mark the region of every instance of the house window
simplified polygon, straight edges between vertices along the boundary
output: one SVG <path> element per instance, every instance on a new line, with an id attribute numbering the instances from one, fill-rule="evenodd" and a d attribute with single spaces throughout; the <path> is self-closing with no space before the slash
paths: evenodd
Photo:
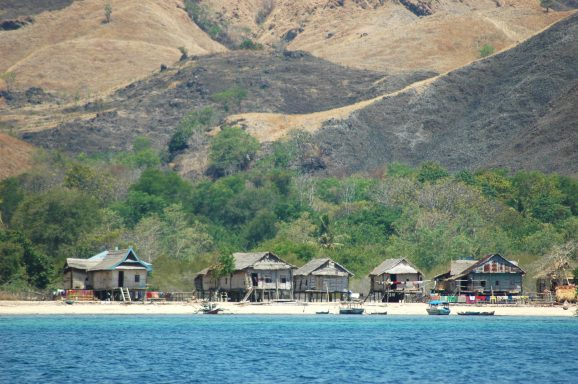
<path id="1" fill-rule="evenodd" d="M 272 283 L 272 279 L 271 276 L 265 276 L 265 283 Z"/>
<path id="2" fill-rule="evenodd" d="M 283 284 L 287 283 L 287 278 L 285 276 L 281 276 L 283 277 L 280 277 L 280 282 Z"/>
<path id="3" fill-rule="evenodd" d="M 495 284 L 497 286 L 499 286 L 499 281 L 496 281 Z"/>
<path id="4" fill-rule="evenodd" d="M 140 275 L 136 274 L 134 277 L 134 280 L 136 283 L 140 282 Z"/>
<path id="5" fill-rule="evenodd" d="M 481 287 L 485 287 L 486 285 L 486 281 L 480 281 L 480 283 Z"/>

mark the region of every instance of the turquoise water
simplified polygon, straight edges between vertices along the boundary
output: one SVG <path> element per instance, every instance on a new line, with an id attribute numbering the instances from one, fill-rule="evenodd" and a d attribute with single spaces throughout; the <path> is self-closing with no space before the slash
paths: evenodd
<path id="1" fill-rule="evenodd" d="M 495 318 L 359 316 L 193 316 L 18 316 L 0 317 L 0 383 L 314 383 L 578 383 L 578 318 Z"/>

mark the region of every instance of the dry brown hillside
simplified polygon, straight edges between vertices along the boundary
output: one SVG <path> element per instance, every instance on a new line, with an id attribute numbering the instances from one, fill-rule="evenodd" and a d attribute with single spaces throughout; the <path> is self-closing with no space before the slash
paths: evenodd
<path id="1" fill-rule="evenodd" d="M 231 24 L 236 30 L 247 28 L 254 32 L 254 38 L 271 46 L 279 46 L 278 41 L 285 41 L 289 50 L 304 50 L 318 57 L 340 64 L 356 68 L 392 72 L 419 70 L 429 70 L 444 72 L 463 66 L 479 57 L 479 49 L 486 43 L 498 50 L 514 45 L 568 14 L 560 12 L 544 12 L 536 0 L 404 0 L 405 6 L 399 0 L 240 0 L 234 1 L 206 0 L 202 1 Z M 274 4 L 270 14 L 259 26 L 256 22 L 257 13 L 267 4 Z M 418 18 L 411 3 L 431 14 Z"/>
<path id="2" fill-rule="evenodd" d="M 32 155 L 35 150 L 33 146 L 29 144 L 8 135 L 0 133 L 0 180 L 19 174 L 29 169 L 31 162 Z"/>
<path id="3" fill-rule="evenodd" d="M 100 0 L 85 0 L 74 2 L 66 8 L 36 15 L 34 23 L 14 31 L 0 31 L 0 72 L 12 71 L 16 74 L 15 86 L 19 88 L 40 87 L 50 91 L 58 91 L 62 94 L 83 97 L 105 92 L 146 76 L 159 67 L 161 63 L 170 65 L 180 58 L 179 46 L 186 47 L 190 54 L 197 55 L 225 51 L 223 47 L 212 40 L 193 23 L 182 8 L 182 0 L 111 0 L 112 10 L 112 23 L 104 24 L 104 2 Z"/>

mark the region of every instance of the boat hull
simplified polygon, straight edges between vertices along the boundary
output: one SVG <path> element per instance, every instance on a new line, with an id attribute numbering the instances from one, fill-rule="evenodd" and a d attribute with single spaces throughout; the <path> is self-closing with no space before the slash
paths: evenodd
<path id="1" fill-rule="evenodd" d="M 449 309 L 441 308 L 426 308 L 428 315 L 448 315 L 450 314 L 450 310 Z"/>
<path id="2" fill-rule="evenodd" d="M 467 311 L 465 312 L 458 312 L 458 315 L 465 316 L 493 316 L 495 312 L 496 311 L 483 312 L 471 311 Z"/>
<path id="3" fill-rule="evenodd" d="M 340 309 L 339 313 L 342 315 L 360 315 L 364 313 L 364 308 L 347 308 L 345 309 Z"/>

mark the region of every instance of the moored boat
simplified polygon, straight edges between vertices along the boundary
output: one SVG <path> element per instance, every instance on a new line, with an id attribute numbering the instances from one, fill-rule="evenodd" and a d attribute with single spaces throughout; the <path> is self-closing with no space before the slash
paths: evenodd
<path id="1" fill-rule="evenodd" d="M 429 315 L 449 315 L 450 313 L 449 303 L 445 301 L 435 300 L 429 302 L 429 306 L 426 310 Z"/>
<path id="2" fill-rule="evenodd" d="M 363 308 L 361 303 L 352 302 L 348 302 L 346 305 L 339 309 L 339 314 L 344 315 L 360 315 L 364 313 L 364 308 Z"/>
<path id="3" fill-rule="evenodd" d="M 495 313 L 495 311 L 466 311 L 464 312 L 458 312 L 458 315 L 467 316 L 493 316 Z"/>

